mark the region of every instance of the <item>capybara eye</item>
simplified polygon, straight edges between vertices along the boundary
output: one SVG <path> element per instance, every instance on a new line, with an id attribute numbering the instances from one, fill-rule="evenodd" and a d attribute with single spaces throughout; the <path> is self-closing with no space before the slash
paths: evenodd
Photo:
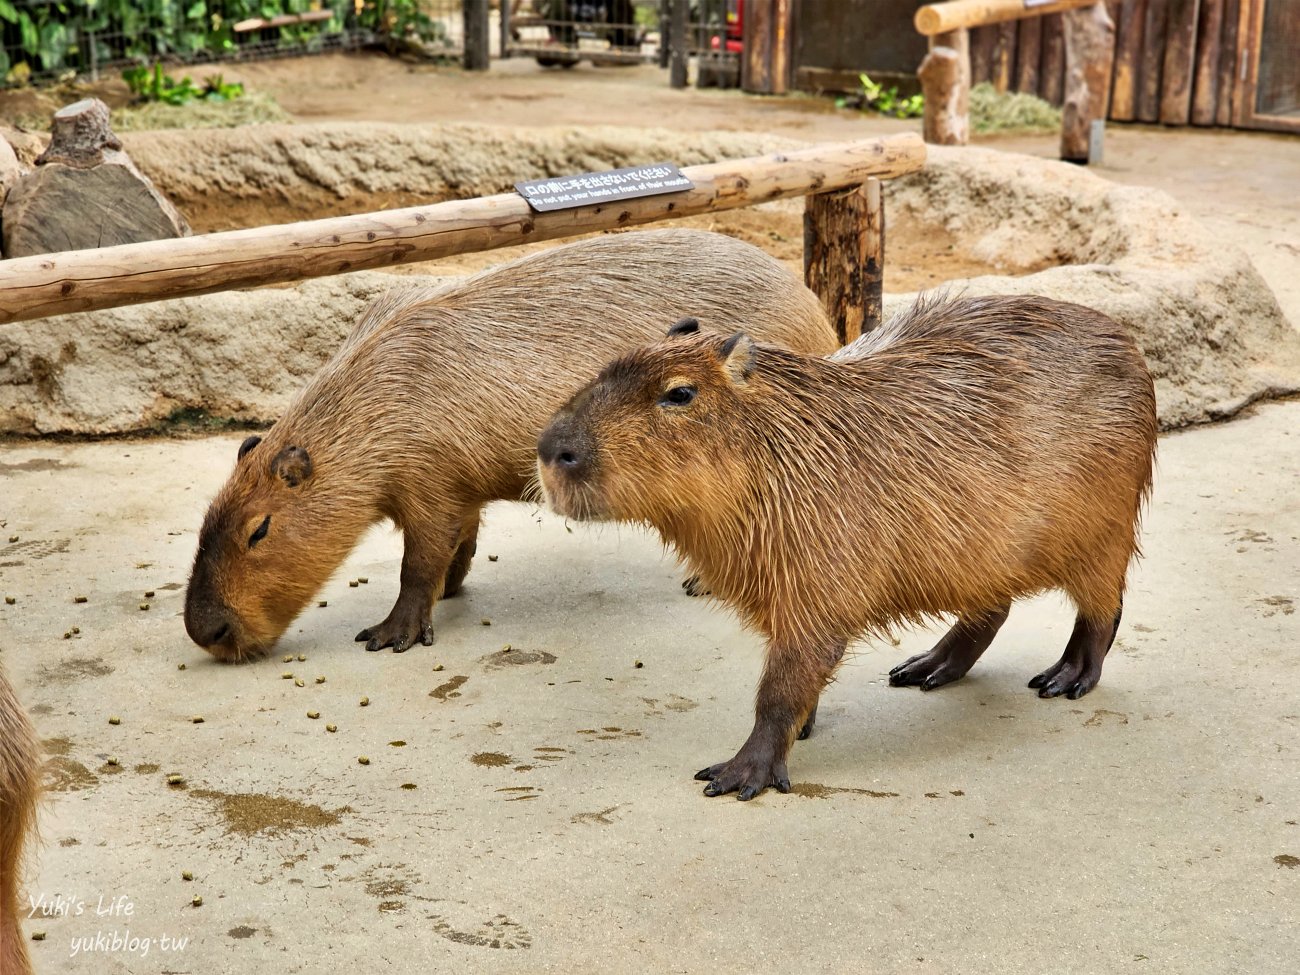
<path id="1" fill-rule="evenodd" d="M 260 524 L 250 537 L 248 543 L 249 548 L 253 547 L 267 535 L 269 528 L 270 516 L 267 516 Z"/>
<path id="2" fill-rule="evenodd" d="M 663 393 L 660 399 L 660 405 L 671 406 L 687 406 L 697 397 L 697 391 L 695 387 L 687 385 L 682 385 L 670 389 Z"/>

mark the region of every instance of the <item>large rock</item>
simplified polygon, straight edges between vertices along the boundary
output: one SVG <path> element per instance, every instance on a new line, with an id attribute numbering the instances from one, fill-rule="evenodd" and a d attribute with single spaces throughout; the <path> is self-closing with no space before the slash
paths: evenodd
<path id="1" fill-rule="evenodd" d="M 84 99 L 55 112 L 53 134 L 48 148 L 36 161 L 38 168 L 16 181 L 3 204 L 3 252 L 8 258 L 184 236 L 189 233 L 188 224 L 175 208 L 133 164 L 110 129 L 108 106 L 96 99 Z"/>
<path id="2" fill-rule="evenodd" d="M 1300 391 L 1300 337 L 1286 320 L 1271 290 L 1242 251 L 1214 237 L 1171 196 L 1158 190 L 1117 185 L 1073 165 L 991 150 L 932 146 L 925 170 L 889 183 L 889 219 L 893 225 L 909 218 L 942 225 L 980 260 L 1008 269 L 1009 276 L 985 276 L 949 283 L 948 288 L 979 294 L 1041 294 L 1098 308 L 1129 328 L 1140 343 L 1155 378 L 1161 426 L 1167 429 L 1229 417 L 1257 399 Z M 887 313 L 900 307 L 914 296 L 894 294 L 887 302 Z M 1024 271 L 1055 264 L 1033 274 Z"/>
<path id="3" fill-rule="evenodd" d="M 947 227 L 959 248 L 1009 272 L 952 284 L 979 293 L 1040 293 L 1097 307 L 1133 329 L 1156 375 L 1161 424 L 1166 428 L 1227 417 L 1256 398 L 1300 390 L 1300 343 L 1262 279 L 1241 251 L 1214 238 L 1163 192 L 1118 186 L 1072 165 L 978 149 L 933 147 L 926 171 L 887 184 L 889 223 L 896 229 L 910 220 Z M 421 280 L 368 272 L 278 289 L 228 293 L 0 326 L 0 433 L 105 433 L 145 429 L 186 407 L 240 420 L 272 420 L 346 334 L 367 300 L 382 289 Z M 273 201 L 311 186 L 336 198 L 364 193 L 449 195 L 497 190 L 508 175 L 611 166 L 677 156 L 685 136 L 641 131 L 596 130 L 585 144 L 580 130 L 529 134 L 517 144 L 496 131 L 456 127 L 448 136 L 453 158 L 421 127 L 375 127 L 380 145 L 359 143 L 356 126 L 339 127 L 334 140 L 318 125 L 304 134 L 269 128 L 270 147 L 250 146 L 253 133 L 205 133 L 190 170 L 183 169 L 185 133 L 162 133 L 140 145 L 182 193 L 187 171 L 200 187 L 218 159 L 233 159 L 236 138 L 246 145 L 248 182 L 227 187 L 232 194 L 266 193 Z M 711 141 L 703 151 L 720 157 L 759 151 L 740 138 Z M 391 164 L 376 171 L 362 164 L 385 156 Z M 889 295 L 886 306 L 896 308 L 911 296 Z M 296 170 L 289 164 L 298 150 L 308 154 Z"/>
<path id="4" fill-rule="evenodd" d="M 2 212 L 9 190 L 22 176 L 22 170 L 14 150 L 4 135 L 0 132 L 0 212 Z M 3 230 L 3 226 L 0 222 L 0 235 Z M 4 253 L 0 248 L 0 257 Z"/>

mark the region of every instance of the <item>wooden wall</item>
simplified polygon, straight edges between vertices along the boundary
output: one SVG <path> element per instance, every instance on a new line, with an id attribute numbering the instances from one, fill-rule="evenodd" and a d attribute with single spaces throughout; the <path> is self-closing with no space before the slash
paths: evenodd
<path id="1" fill-rule="evenodd" d="M 1266 0 L 1105 0 L 1116 25 L 1116 52 L 1109 118 L 1116 120 L 1186 125 L 1290 128 L 1290 123 L 1270 124 L 1255 117 L 1255 69 L 1243 72 L 1237 58 L 1240 26 L 1261 24 Z M 1032 92 L 1057 105 L 1061 104 L 1064 67 L 1060 14 L 976 28 L 971 34 L 972 80 L 989 81 L 999 90 Z M 1269 0 L 1269 21 L 1285 17 L 1287 29 L 1252 29 L 1247 46 L 1258 44 L 1258 36 L 1300 35 L 1300 4 L 1290 0 Z M 1300 55 L 1275 55 L 1270 61 L 1282 67 L 1262 74 L 1261 84 L 1297 85 L 1293 65 Z M 1270 97 L 1285 105 L 1285 93 L 1267 92 Z"/>

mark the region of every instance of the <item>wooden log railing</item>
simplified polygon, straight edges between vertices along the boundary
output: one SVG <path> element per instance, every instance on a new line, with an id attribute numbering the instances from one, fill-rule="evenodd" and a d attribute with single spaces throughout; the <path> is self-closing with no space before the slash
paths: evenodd
<path id="1" fill-rule="evenodd" d="M 0 261 L 0 324 L 240 288 L 248 288 L 418 261 L 734 208 L 795 196 L 809 196 L 809 209 L 820 212 L 820 196 L 919 170 L 925 161 L 925 145 L 914 133 L 682 168 L 694 188 L 675 193 L 537 213 L 516 193 L 355 215 L 95 249 L 46 254 Z M 870 285 L 850 275 L 818 293 L 843 330 L 844 308 L 871 306 L 870 295 L 836 292 Z M 857 254 L 883 254 L 883 211 L 876 191 L 875 217 L 863 221 L 851 246 Z"/>
<path id="2" fill-rule="evenodd" d="M 915 28 L 929 39 L 929 52 L 918 70 L 924 96 L 924 131 L 926 141 L 941 144 L 967 144 L 970 131 L 968 94 L 971 80 L 969 28 L 1062 12 L 1066 72 L 1060 158 L 1075 162 L 1100 161 L 1100 139 L 1093 139 L 1094 123 L 1103 124 L 1107 113 L 1114 48 L 1114 27 L 1104 2 L 1097 0 L 952 0 L 920 7 L 914 18 Z"/>

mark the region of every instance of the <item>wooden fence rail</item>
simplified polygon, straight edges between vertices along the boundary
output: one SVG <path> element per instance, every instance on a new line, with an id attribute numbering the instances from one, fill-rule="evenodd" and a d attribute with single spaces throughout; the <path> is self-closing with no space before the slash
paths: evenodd
<path id="1" fill-rule="evenodd" d="M 536 213 L 515 193 L 371 213 L 95 249 L 46 254 L 0 261 L 0 324 L 240 288 L 248 288 L 426 260 L 739 207 L 788 197 L 824 194 L 915 171 L 925 163 L 925 145 L 917 134 L 905 134 L 683 168 L 695 188 L 677 193 Z M 829 309 L 843 302 L 823 294 Z"/>

